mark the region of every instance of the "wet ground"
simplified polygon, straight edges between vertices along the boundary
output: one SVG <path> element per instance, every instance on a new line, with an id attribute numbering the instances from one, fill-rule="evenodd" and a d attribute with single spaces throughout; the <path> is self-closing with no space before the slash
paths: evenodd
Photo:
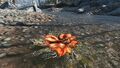
<path id="1" fill-rule="evenodd" d="M 71 12 L 67 12 L 63 11 L 61 12 L 57 11 L 53 12 L 48 12 L 48 10 L 46 10 L 44 11 L 48 14 L 52 14 L 54 15 L 54 19 L 51 21 L 47 23 L 41 23 L 37 24 L 33 22 L 31 24 L 27 24 L 27 22 L 24 23 L 26 24 L 19 25 L 14 23 L 14 21 L 7 24 L 6 22 L 2 22 L 0 26 L 0 67 L 3 68 L 48 68 L 120 68 L 120 47 L 119 49 L 120 43 L 119 45 L 120 39 L 120 17 L 110 16 L 101 16 L 95 15 L 97 16 L 85 15 L 79 15 L 75 13 Z M 51 52 L 49 55 L 49 49 L 43 48 L 42 48 L 37 52 L 33 49 L 31 48 L 34 46 L 31 40 L 31 39 L 38 38 L 43 38 L 44 35 L 48 34 L 52 34 L 57 35 L 63 33 L 70 33 L 78 37 L 76 38 L 81 42 L 75 50 L 74 49 L 75 56 L 71 55 L 67 55 L 61 58 L 43 60 L 46 59 L 46 55 L 48 56 L 52 54 Z M 33 53 L 36 53 L 34 56 Z"/>

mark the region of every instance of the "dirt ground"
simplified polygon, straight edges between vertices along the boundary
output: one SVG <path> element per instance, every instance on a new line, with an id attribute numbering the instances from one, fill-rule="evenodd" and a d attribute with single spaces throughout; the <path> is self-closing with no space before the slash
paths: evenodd
<path id="1" fill-rule="evenodd" d="M 54 11 L 56 12 L 49 12 L 45 10 L 47 14 L 52 14 L 55 16 L 54 17 L 51 21 L 47 23 L 37 24 L 33 22 L 35 24 L 27 24 L 27 22 L 24 23 L 26 24 L 14 24 L 13 25 L 14 21 L 9 23 L 9 24 L 5 22 L 0 23 L 0 68 L 49 68 L 47 67 L 52 68 L 120 68 L 120 42 L 120 23 L 119 17 L 107 16 L 93 16 L 83 15 L 79 15 L 75 13 L 62 11 L 63 12 Z M 37 38 L 43 38 L 44 35 L 51 34 L 58 35 L 62 33 L 70 33 L 78 37 L 76 38 L 82 43 L 78 45 L 78 47 L 73 51 L 75 52 L 75 56 L 71 55 L 67 55 L 61 58 L 47 59 L 48 60 L 44 60 L 53 54 L 54 53 L 49 52 L 49 49 L 43 47 L 38 50 L 37 51 L 33 49 L 34 46 L 31 40 Z"/>

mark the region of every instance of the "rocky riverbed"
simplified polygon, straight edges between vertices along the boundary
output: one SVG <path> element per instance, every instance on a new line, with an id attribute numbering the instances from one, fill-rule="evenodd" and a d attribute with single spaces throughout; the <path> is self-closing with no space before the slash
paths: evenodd
<path id="1" fill-rule="evenodd" d="M 120 23 L 119 17 L 109 16 L 103 16 L 83 15 L 79 15 L 75 13 L 71 12 L 61 11 L 48 11 L 48 8 L 47 10 L 43 10 L 44 12 L 43 18 L 46 18 L 44 19 L 40 19 L 40 21 L 36 23 L 34 21 L 26 22 L 26 19 L 22 18 L 25 20 L 21 21 L 18 21 L 22 19 L 18 19 L 17 21 L 14 21 L 17 17 L 23 17 L 25 12 L 16 10 L 21 13 L 22 16 L 17 15 L 13 18 L 15 12 L 10 11 L 6 11 L 6 15 L 5 12 L 3 9 L 4 13 L 0 11 L 1 18 L 0 25 L 0 67 L 3 68 L 51 68 L 120 68 L 120 47 L 119 49 L 120 43 L 119 45 L 120 39 Z M 78 37 L 76 38 L 82 43 L 78 45 L 78 46 L 74 51 L 75 55 L 67 55 L 61 58 L 50 58 L 48 57 L 54 56 L 54 52 L 51 52 L 48 48 L 44 48 L 44 47 L 38 49 L 34 49 L 34 45 L 33 44 L 32 39 L 40 38 L 42 39 L 44 35 L 51 34 L 58 35 L 62 33 L 70 33 Z M 13 21 L 8 23 L 8 21 L 6 17 L 7 14 L 9 18 L 9 16 L 10 16 L 11 20 L 14 20 Z M 33 18 L 34 18 L 34 14 L 28 17 Z M 13 16 L 9 15 L 11 12 L 13 13 Z M 42 22 L 41 22 L 41 20 L 46 20 L 48 21 Z M 51 15 L 50 17 L 49 19 L 49 15 Z M 42 15 L 41 13 L 40 16 Z"/>

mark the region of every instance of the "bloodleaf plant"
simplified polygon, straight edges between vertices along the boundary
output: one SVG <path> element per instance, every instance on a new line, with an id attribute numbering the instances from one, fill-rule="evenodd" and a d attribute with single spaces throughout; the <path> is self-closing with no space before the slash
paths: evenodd
<path id="1" fill-rule="evenodd" d="M 64 56 L 64 55 L 72 53 L 72 50 L 77 46 L 78 42 L 76 39 L 76 36 L 74 36 L 71 34 L 61 34 L 58 36 L 50 35 L 46 35 L 44 40 L 44 44 L 49 47 L 52 51 L 55 51 L 58 55 L 60 57 Z"/>
<path id="2" fill-rule="evenodd" d="M 74 36 L 71 34 L 61 34 L 57 36 L 51 35 L 53 34 L 47 34 L 49 35 L 45 35 L 42 40 L 41 38 L 37 40 L 35 40 L 33 41 L 34 45 L 45 47 L 48 48 L 44 51 L 49 50 L 51 51 L 46 53 L 48 54 L 43 55 L 42 53 L 43 56 L 43 59 L 47 60 L 45 59 L 47 59 L 59 57 L 62 57 L 68 54 L 71 54 L 71 58 L 73 55 L 76 56 L 75 51 L 73 49 L 77 47 L 77 43 L 78 45 L 79 43 L 76 38 L 76 36 Z M 93 62 L 86 57 L 84 55 L 80 54 L 78 59 L 76 60 L 80 60 L 80 63 L 84 65 L 84 64 L 91 68 L 93 68 Z M 36 55 L 36 51 L 34 54 Z M 37 53 L 40 54 L 41 54 L 41 53 Z M 56 55 L 57 52 L 57 57 Z M 41 50 L 39 51 L 41 52 Z"/>

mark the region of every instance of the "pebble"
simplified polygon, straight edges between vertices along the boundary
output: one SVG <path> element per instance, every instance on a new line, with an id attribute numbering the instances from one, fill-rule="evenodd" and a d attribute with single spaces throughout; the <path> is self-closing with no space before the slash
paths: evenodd
<path id="1" fill-rule="evenodd" d="M 117 39 L 120 37 L 115 37 Z"/>
<path id="2" fill-rule="evenodd" d="M 33 27 L 37 29 L 38 27 L 39 26 L 35 26 Z"/>
<path id="3" fill-rule="evenodd" d="M 9 47 L 13 44 L 11 44 L 7 42 L 1 42 L 1 46 L 4 47 Z"/>
<path id="4" fill-rule="evenodd" d="M 23 29 L 22 33 L 23 32 L 25 32 L 29 29 Z"/>
<path id="5" fill-rule="evenodd" d="M 0 22 L 2 22 L 3 24 L 4 20 L 0 18 Z"/>
<path id="6" fill-rule="evenodd" d="M 78 11 L 79 13 L 83 13 L 84 12 L 84 8 L 79 8 Z"/>
<path id="7" fill-rule="evenodd" d="M 107 5 L 102 5 L 102 7 L 107 7 Z"/>
<path id="8" fill-rule="evenodd" d="M 102 44 L 95 45 L 99 48 L 104 47 L 106 46 L 103 44 Z"/>
<path id="9" fill-rule="evenodd" d="M 117 61 L 113 60 L 110 61 L 115 65 L 119 65 L 119 63 Z"/>
<path id="10" fill-rule="evenodd" d="M 3 40 L 7 41 L 10 41 L 12 39 L 9 37 Z"/>
<path id="11" fill-rule="evenodd" d="M 1 53 L 0 56 L 0 58 L 2 58 L 6 56 L 8 54 L 6 53 Z"/>
<path id="12" fill-rule="evenodd" d="M 81 35 L 86 35 L 83 33 L 81 33 Z"/>
<path id="13" fill-rule="evenodd" d="M 23 36 L 22 38 L 21 36 L 20 41 L 24 41 L 25 40 Z"/>

